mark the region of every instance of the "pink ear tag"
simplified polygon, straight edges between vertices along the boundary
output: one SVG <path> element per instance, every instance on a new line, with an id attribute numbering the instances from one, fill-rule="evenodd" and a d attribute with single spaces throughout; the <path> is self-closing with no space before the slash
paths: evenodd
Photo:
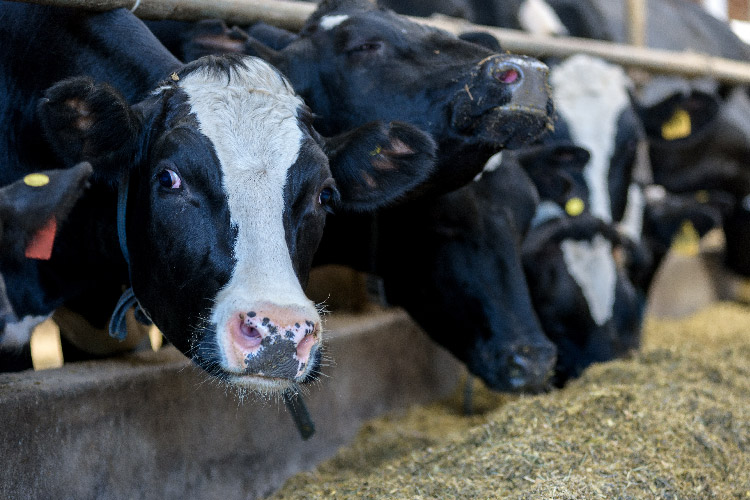
<path id="1" fill-rule="evenodd" d="M 51 258 L 53 246 L 57 228 L 56 218 L 53 215 L 41 229 L 37 231 L 28 245 L 25 251 L 25 255 L 27 258 L 40 260 L 48 260 Z"/>

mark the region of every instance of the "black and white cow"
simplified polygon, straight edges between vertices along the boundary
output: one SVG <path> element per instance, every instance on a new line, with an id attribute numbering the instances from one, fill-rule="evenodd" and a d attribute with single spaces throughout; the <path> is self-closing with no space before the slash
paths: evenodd
<path id="1" fill-rule="evenodd" d="M 438 164 L 429 184 L 431 192 L 445 192 L 466 184 L 481 170 L 488 159 L 500 149 L 529 143 L 548 127 L 552 109 L 547 88 L 547 67 L 538 61 L 527 57 L 497 53 L 439 30 L 415 23 L 389 10 L 379 8 L 367 0 L 323 0 L 295 39 L 279 29 L 254 28 L 249 32 L 266 38 L 259 40 L 235 28 L 230 30 L 218 22 L 198 27 L 182 54 L 188 59 L 208 53 L 238 51 L 262 57 L 280 69 L 317 115 L 315 124 L 325 134 L 337 134 L 375 119 L 404 121 L 418 126 L 432 135 L 438 144 Z"/>
<path id="2" fill-rule="evenodd" d="M 0 269 L 11 269 L 21 266 L 25 259 L 50 259 L 57 230 L 65 221 L 71 209 L 87 187 L 92 168 L 89 163 L 82 163 L 69 169 L 53 170 L 28 174 L 22 179 L 0 188 Z M 19 317 L 9 298 L 7 287 L 2 272 L 0 274 L 0 362 L 3 371 L 15 371 L 27 368 L 31 361 L 27 335 L 28 327 Z M 33 323 L 37 321 L 32 317 L 25 317 L 26 322 Z"/>
<path id="3" fill-rule="evenodd" d="M 48 261 L 26 261 L 19 276 L 3 272 L 12 305 L 19 316 L 45 316 L 62 303 L 77 308 L 82 297 L 110 297 L 109 316 L 122 286 L 130 283 L 142 314 L 153 320 L 167 338 L 205 370 L 239 387 L 280 391 L 315 374 L 320 343 L 320 320 L 315 305 L 301 292 L 328 212 L 334 205 L 355 211 L 380 207 L 412 188 L 429 173 L 435 144 L 423 133 L 409 125 L 372 123 L 334 139 L 324 139 L 312 128 L 310 111 L 279 72 L 257 58 L 234 56 L 206 58 L 187 65 L 180 64 L 132 14 L 122 9 L 100 14 L 8 2 L 0 4 L 0 26 L 2 46 L 19 48 L 3 52 L 1 68 L 4 86 L 0 106 L 3 133 L 1 183 L 7 184 L 33 170 L 86 160 L 95 167 L 91 187 L 73 209 Z"/>

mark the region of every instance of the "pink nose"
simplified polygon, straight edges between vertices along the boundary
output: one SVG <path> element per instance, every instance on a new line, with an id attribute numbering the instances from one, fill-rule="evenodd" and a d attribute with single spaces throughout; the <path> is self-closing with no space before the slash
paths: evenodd
<path id="1" fill-rule="evenodd" d="M 301 308 L 293 307 L 281 307 L 269 304 L 265 304 L 233 314 L 229 322 L 229 343 L 226 355 L 230 370 L 247 374 L 275 378 L 297 379 L 310 371 L 309 361 L 312 350 L 319 342 L 320 323 L 317 315 L 312 316 Z"/>

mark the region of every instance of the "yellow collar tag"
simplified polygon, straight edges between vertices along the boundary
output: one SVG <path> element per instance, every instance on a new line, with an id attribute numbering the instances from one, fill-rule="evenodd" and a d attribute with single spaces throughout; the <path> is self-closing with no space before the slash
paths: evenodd
<path id="1" fill-rule="evenodd" d="M 40 187 L 44 186 L 48 184 L 50 180 L 48 176 L 44 174 L 38 173 L 32 173 L 34 174 L 29 174 L 24 177 L 23 180 L 25 184 L 31 187 Z"/>
<path id="2" fill-rule="evenodd" d="M 565 212 L 570 216 L 575 217 L 579 215 L 583 212 L 585 208 L 585 204 L 583 200 L 577 197 L 573 197 L 568 200 L 565 204 Z"/>
<path id="3" fill-rule="evenodd" d="M 661 128 L 661 132 L 663 139 L 670 141 L 684 138 L 689 136 L 692 132 L 691 119 L 689 113 L 683 109 L 677 109 L 669 120 L 663 123 Z"/>
<path id="4" fill-rule="evenodd" d="M 697 231 L 691 221 L 685 220 L 682 224 L 681 228 L 677 235 L 673 238 L 672 249 L 678 255 L 686 257 L 693 257 L 699 254 L 700 247 L 700 237 Z"/>

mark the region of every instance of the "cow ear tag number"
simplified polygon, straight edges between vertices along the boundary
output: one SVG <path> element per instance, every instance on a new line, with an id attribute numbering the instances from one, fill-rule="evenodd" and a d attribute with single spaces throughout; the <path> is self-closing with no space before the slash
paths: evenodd
<path id="1" fill-rule="evenodd" d="M 39 173 L 27 174 L 23 179 L 24 184 L 31 187 L 41 187 L 46 185 L 51 181 L 47 175 Z"/>
<path id="2" fill-rule="evenodd" d="M 662 124 L 661 132 L 663 139 L 669 141 L 681 139 L 689 136 L 692 131 L 691 119 L 689 113 L 683 109 L 677 109 L 669 120 Z"/>
<path id="3" fill-rule="evenodd" d="M 585 204 L 582 199 L 577 197 L 573 197 L 568 200 L 565 204 L 565 212 L 570 216 L 575 217 L 579 215 L 583 212 L 585 208 Z"/>

